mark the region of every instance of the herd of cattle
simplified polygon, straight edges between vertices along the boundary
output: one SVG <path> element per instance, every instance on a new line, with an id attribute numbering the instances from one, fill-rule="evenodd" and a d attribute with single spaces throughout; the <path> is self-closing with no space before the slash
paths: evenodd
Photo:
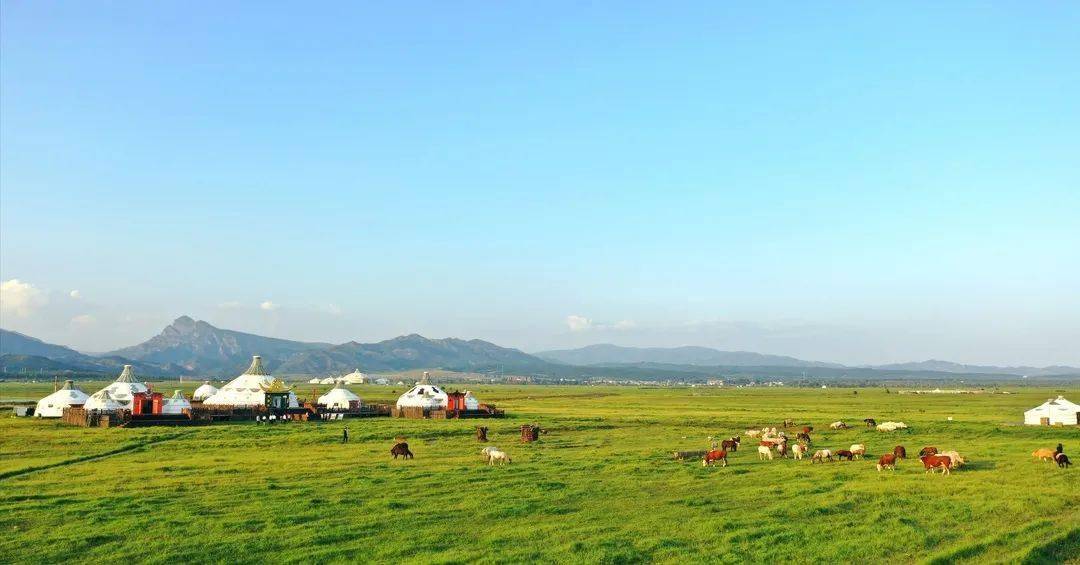
<path id="1" fill-rule="evenodd" d="M 748 430 L 741 434 L 757 440 L 758 460 L 774 460 L 774 451 L 781 459 L 790 455 L 796 460 L 802 460 L 814 444 L 811 436 L 813 426 L 804 426 L 792 443 L 784 430 L 777 431 L 776 427 Z M 703 466 L 711 466 L 719 462 L 725 468 L 728 463 L 728 454 L 738 450 L 742 442 L 742 436 L 734 436 L 719 442 L 710 437 L 711 446 L 710 450 L 692 451 L 676 451 L 673 455 L 676 460 L 701 459 Z M 918 453 L 926 473 L 941 471 L 944 476 L 965 464 L 966 460 L 956 450 L 942 451 L 933 446 L 925 446 Z M 817 449 L 810 457 L 811 464 L 845 460 L 851 461 L 863 458 L 867 452 L 865 444 L 852 444 L 848 449 Z M 891 452 L 881 455 L 876 466 L 878 471 L 895 470 L 897 463 L 907 458 L 907 449 L 902 445 L 896 445 Z M 1033 458 L 1056 462 L 1059 467 L 1066 468 L 1072 464 L 1063 450 L 1063 446 L 1059 443 L 1056 450 L 1040 449 L 1033 452 Z M 885 422 L 878 425 L 874 419 L 868 418 L 863 421 L 867 427 L 889 432 L 909 427 L 902 422 Z M 841 421 L 830 423 L 830 429 L 841 430 L 851 427 Z M 784 421 L 785 428 L 794 424 L 789 420 Z"/>

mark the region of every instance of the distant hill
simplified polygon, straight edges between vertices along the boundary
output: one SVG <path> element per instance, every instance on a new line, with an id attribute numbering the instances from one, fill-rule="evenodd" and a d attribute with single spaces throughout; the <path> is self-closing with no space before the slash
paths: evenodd
<path id="1" fill-rule="evenodd" d="M 173 376 L 186 374 L 182 368 L 176 366 L 142 362 L 118 356 L 101 356 L 97 357 L 84 354 L 67 347 L 48 343 L 36 338 L 13 331 L 0 329 L 0 372 L 12 374 L 23 372 L 34 372 L 41 371 L 98 374 L 105 376 L 119 374 L 124 364 L 132 364 L 137 374 L 152 376 Z"/>
<path id="2" fill-rule="evenodd" d="M 15 331 L 0 329 L 0 355 L 20 355 L 37 356 L 54 360 L 67 359 L 78 359 L 88 357 L 68 347 L 47 343 L 41 340 Z"/>
<path id="3" fill-rule="evenodd" d="M 587 366 L 602 365 L 648 363 L 679 365 L 718 366 L 740 367 L 746 366 L 791 367 L 824 367 L 843 368 L 841 364 L 808 361 L 786 356 L 781 356 L 739 351 L 723 351 L 705 347 L 689 346 L 669 348 L 646 348 L 624 347 L 608 344 L 598 344 L 577 349 L 545 351 L 534 354 L 539 358 L 566 364 Z"/>
<path id="4" fill-rule="evenodd" d="M 933 371 L 937 372 L 970 374 L 974 373 L 1001 374 L 1035 376 L 1073 375 L 1080 374 L 1080 368 L 1068 366 L 1051 366 L 1043 367 L 1021 366 L 1005 366 L 1007 367 L 961 364 L 947 361 L 936 360 L 869 366 L 879 370 L 902 371 Z"/>
<path id="5" fill-rule="evenodd" d="M 542 372 L 551 368 L 551 363 L 515 349 L 501 347 L 483 340 L 431 339 L 415 334 L 411 334 L 372 344 L 350 342 L 324 349 L 304 352 L 291 357 L 276 370 L 283 373 L 314 373 L 344 371 L 357 367 L 372 371 L 387 371 L 426 368 L 436 368 L 459 371 L 491 371 L 496 370 L 519 373 L 529 373 Z"/>
<path id="6" fill-rule="evenodd" d="M 229 375 L 239 374 L 250 364 L 252 355 L 262 355 L 265 365 L 273 369 L 295 354 L 307 351 L 330 348 L 331 344 L 301 342 L 260 336 L 231 330 L 219 329 L 204 321 L 196 321 L 187 316 L 182 316 L 164 328 L 160 334 L 140 344 L 114 351 L 110 355 L 162 365 L 175 365 L 193 373 Z"/>

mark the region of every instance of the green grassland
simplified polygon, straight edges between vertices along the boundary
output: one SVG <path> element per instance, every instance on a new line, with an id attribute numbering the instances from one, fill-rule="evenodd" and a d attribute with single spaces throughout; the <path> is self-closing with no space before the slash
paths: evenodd
<path id="1" fill-rule="evenodd" d="M 190 428 L 80 429 L 49 421 L 0 417 L 0 562 L 181 561 L 210 562 L 416 561 L 421 562 L 628 562 L 685 560 L 775 562 L 1059 562 L 1080 560 L 1080 466 L 1067 470 L 1031 460 L 1030 451 L 1062 443 L 1080 464 L 1080 429 L 1019 426 L 1023 411 L 1057 393 L 1080 398 L 1076 384 L 1060 390 L 1015 388 L 1012 395 L 900 395 L 880 389 L 756 389 L 506 386 L 472 386 L 482 401 L 498 403 L 511 417 L 486 421 L 364 419 L 341 422 L 259 426 L 239 423 Z M 790 460 L 760 461 L 750 443 L 731 457 L 727 469 L 671 461 L 672 449 L 705 449 L 708 436 L 730 436 L 749 428 L 779 424 L 785 417 L 815 425 L 815 447 L 845 448 L 861 441 L 875 456 L 903 443 L 913 455 L 923 444 L 958 450 L 972 462 L 950 476 L 925 475 L 918 460 L 904 461 L 896 472 L 877 473 L 873 460 L 819 464 Z M 492 443 L 508 450 L 514 462 L 504 468 L 483 465 L 472 430 L 479 422 L 490 426 Z M 828 423 L 841 418 L 856 425 L 864 418 L 901 420 L 912 426 L 911 432 L 883 433 L 863 428 L 828 432 Z M 3 384 L 1 400 L 38 395 L 52 386 Z M 519 444 L 517 427 L 527 422 L 540 424 L 550 431 L 536 444 Z M 388 452 L 396 435 L 407 435 L 416 459 L 392 461 Z M 390 387 L 352 386 L 365 399 L 391 400 Z M 347 423 L 354 441 L 342 446 L 339 435 Z"/>

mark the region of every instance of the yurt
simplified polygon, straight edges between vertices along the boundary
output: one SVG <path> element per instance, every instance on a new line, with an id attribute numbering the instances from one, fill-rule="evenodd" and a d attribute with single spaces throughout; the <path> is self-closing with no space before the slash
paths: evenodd
<path id="1" fill-rule="evenodd" d="M 339 382 L 329 391 L 318 398 L 318 404 L 326 406 L 328 409 L 339 410 L 358 410 L 361 405 L 361 398 L 351 391 L 346 388 L 344 382 Z"/>
<path id="2" fill-rule="evenodd" d="M 318 382 L 320 383 L 318 384 L 329 384 L 331 385 L 336 383 L 338 381 L 333 377 L 327 377 Z"/>
<path id="3" fill-rule="evenodd" d="M 1028 425 L 1080 425 L 1080 406 L 1067 400 L 1062 396 L 1058 396 L 1024 413 L 1024 423 Z"/>
<path id="4" fill-rule="evenodd" d="M 131 409 L 131 399 L 129 398 L 126 405 L 114 398 L 108 386 L 90 396 L 85 403 L 83 408 L 89 411 L 94 411 L 111 412 L 123 409 Z"/>
<path id="5" fill-rule="evenodd" d="M 263 388 L 272 386 L 274 380 L 268 372 L 263 368 L 260 356 L 255 355 L 249 368 L 242 374 L 225 385 L 216 393 L 203 401 L 203 405 L 238 406 L 265 406 L 265 396 Z M 295 394 L 289 391 L 289 407 L 295 408 L 299 406 Z"/>
<path id="6" fill-rule="evenodd" d="M 424 372 L 421 381 L 408 391 L 400 396 L 396 404 L 397 408 L 412 407 L 420 407 L 428 410 L 435 409 L 442 409 L 446 407 L 448 398 L 446 392 L 436 385 L 430 384 L 428 372 Z"/>
<path id="7" fill-rule="evenodd" d="M 195 390 L 193 394 L 192 399 L 196 401 L 203 401 L 208 398 L 217 393 L 218 389 L 212 385 L 210 381 L 207 380 Z"/>
<path id="8" fill-rule="evenodd" d="M 130 410 L 132 406 L 132 400 L 133 394 L 141 392 L 148 392 L 148 387 L 143 383 L 138 381 L 133 372 L 131 365 L 124 365 L 121 374 L 117 379 L 102 390 L 107 391 L 112 400 L 120 404 L 121 408 Z M 91 399 L 98 395 L 91 395 Z"/>
<path id="9" fill-rule="evenodd" d="M 60 389 L 50 394 L 38 401 L 34 413 L 35 417 L 40 417 L 57 418 L 62 416 L 64 408 L 72 406 L 80 406 L 85 404 L 89 397 L 86 393 L 74 385 L 74 380 L 66 380 L 64 386 Z"/>
<path id="10" fill-rule="evenodd" d="M 182 414 L 186 410 L 190 410 L 192 407 L 190 403 L 183 395 L 181 390 L 175 390 L 173 396 L 165 400 L 162 407 L 162 414 Z"/>
<path id="11" fill-rule="evenodd" d="M 379 378 L 375 379 L 375 384 L 380 385 L 390 385 L 390 381 L 388 379 L 384 378 Z"/>
<path id="12" fill-rule="evenodd" d="M 465 410 L 480 410 L 480 404 L 477 398 L 473 394 L 472 392 L 467 390 L 465 393 Z"/>
<path id="13" fill-rule="evenodd" d="M 350 373 L 339 378 L 338 381 L 347 384 L 363 384 L 367 382 L 367 376 L 359 371 L 357 368 L 354 372 Z"/>
<path id="14" fill-rule="evenodd" d="M 321 384 L 321 380 L 320 379 L 316 377 L 317 378 L 313 378 L 307 381 L 309 385 L 310 384 Z"/>

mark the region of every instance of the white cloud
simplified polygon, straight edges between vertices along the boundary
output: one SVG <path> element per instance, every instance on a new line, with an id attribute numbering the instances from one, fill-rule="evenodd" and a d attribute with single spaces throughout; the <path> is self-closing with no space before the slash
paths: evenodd
<path id="1" fill-rule="evenodd" d="M 73 299 L 78 300 L 82 298 L 82 295 L 80 291 L 76 289 L 77 290 L 71 290 L 69 294 L 69 296 Z"/>
<path id="2" fill-rule="evenodd" d="M 25 283 L 16 278 L 0 283 L 0 312 L 7 313 L 23 318 L 29 317 L 34 311 L 44 306 L 49 302 L 47 294 L 29 283 Z"/>
<path id="3" fill-rule="evenodd" d="M 261 303 L 259 307 L 265 311 L 272 311 L 276 310 L 281 306 L 271 301 L 268 300 Z"/>
<path id="4" fill-rule="evenodd" d="M 93 315 L 87 314 L 82 314 L 74 317 L 70 320 L 70 325 L 75 328 L 84 328 L 96 324 L 97 320 Z"/>
<path id="5" fill-rule="evenodd" d="M 583 316 L 575 315 L 570 315 L 566 317 L 566 323 L 571 332 L 582 332 L 587 331 L 592 328 L 592 322 L 590 319 Z"/>

